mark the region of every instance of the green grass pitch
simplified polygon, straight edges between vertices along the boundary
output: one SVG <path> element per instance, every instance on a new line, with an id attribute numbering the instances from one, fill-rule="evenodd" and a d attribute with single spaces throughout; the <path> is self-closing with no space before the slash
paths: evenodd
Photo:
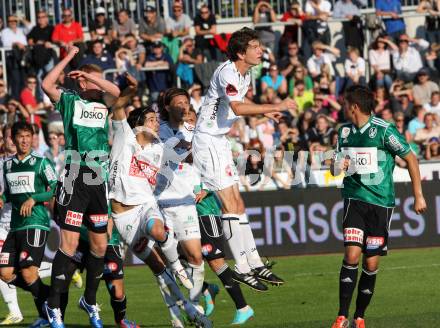
<path id="1" fill-rule="evenodd" d="M 338 304 L 338 274 L 341 261 L 341 254 L 304 256 L 276 258 L 276 265 L 273 270 L 287 281 L 283 287 L 271 287 L 267 293 L 258 293 L 243 287 L 247 301 L 254 308 L 256 315 L 245 327 L 278 328 L 312 327 L 316 328 L 325 327 L 329 328 L 336 315 Z M 382 260 L 375 292 L 372 303 L 367 311 L 366 322 L 368 328 L 439 327 L 440 318 L 440 249 L 425 249 L 395 250 Z M 164 306 L 154 279 L 149 270 L 144 266 L 126 268 L 126 292 L 128 299 L 128 318 L 136 321 L 143 327 L 170 327 L 167 310 Z M 222 288 L 216 302 L 216 309 L 212 317 L 215 327 L 228 327 L 233 318 L 234 307 L 226 292 Z M 85 314 L 77 308 L 77 303 L 82 291 L 71 287 L 70 300 L 66 322 L 66 327 L 88 327 L 88 321 Z M 102 317 L 106 327 L 114 327 L 109 299 L 105 287 L 101 285 L 97 301 L 102 305 Z M 18 327 L 26 327 L 32 322 L 36 315 L 31 297 L 20 291 L 19 302 L 26 320 Z M 207 267 L 207 281 L 221 284 Z M 1 314 L 7 314 L 6 306 L 1 302 Z M 354 312 L 354 301 L 350 312 Z"/>

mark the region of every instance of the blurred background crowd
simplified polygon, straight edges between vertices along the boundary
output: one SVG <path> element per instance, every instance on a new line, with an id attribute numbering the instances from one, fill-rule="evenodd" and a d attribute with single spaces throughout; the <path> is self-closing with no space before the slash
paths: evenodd
<path id="1" fill-rule="evenodd" d="M 422 37 L 410 35 L 402 15 L 402 3 L 398 0 L 376 0 L 371 14 L 363 14 L 362 9 L 370 3 L 352 0 L 341 0 L 331 3 L 327 0 L 306 0 L 301 3 L 294 0 L 282 9 L 267 1 L 253 1 L 249 13 L 254 27 L 259 33 L 263 49 L 262 64 L 252 69 L 252 85 L 245 98 L 256 103 L 276 103 L 290 96 L 298 103 L 297 110 L 283 113 L 283 118 L 278 123 L 263 117 L 250 117 L 238 120 L 229 135 L 234 156 L 246 158 L 241 184 L 247 190 L 257 183 L 264 189 L 265 180 L 270 180 L 279 188 L 290 188 L 295 175 L 295 167 L 298 157 L 307 162 L 312 170 L 322 165 L 322 152 L 335 148 L 338 126 L 345 122 L 343 111 L 343 90 L 354 84 L 368 85 L 374 92 L 376 100 L 375 115 L 396 125 L 422 161 L 440 160 L 440 95 L 439 88 L 440 56 L 440 0 L 421 0 L 413 10 L 425 16 L 418 27 L 423 30 Z M 106 78 L 124 87 L 123 73 L 128 72 L 136 77 L 140 85 L 138 95 L 132 99 L 128 110 L 155 103 L 162 92 L 173 85 L 188 89 L 195 114 L 199 111 L 212 74 L 220 62 L 226 60 L 225 50 L 230 34 L 218 24 L 210 3 L 198 2 L 189 12 L 182 1 L 168 1 L 170 16 L 165 18 L 155 3 L 147 3 L 137 17 L 132 17 L 132 11 L 123 8 L 110 14 L 103 6 L 94 7 L 86 27 L 76 20 L 74 10 L 63 8 L 57 24 L 46 10 L 35 10 L 36 17 L 27 17 L 21 13 L 10 13 L 0 20 L 0 50 L 3 49 L 0 68 L 0 155 L 4 157 L 15 152 L 10 137 L 10 125 L 17 120 L 24 119 L 33 123 L 37 132 L 34 142 L 35 151 L 50 158 L 58 169 L 62 168 L 64 139 L 62 119 L 41 89 L 42 78 L 66 52 L 68 46 L 74 44 L 81 50 L 68 69 L 75 69 L 88 62 L 102 67 Z M 341 21 L 342 37 L 337 45 L 332 38 L 329 22 Z M 73 82 L 61 75 L 58 82 L 61 87 L 74 88 Z M 274 156 L 269 168 L 264 169 L 264 158 L 269 151 Z M 292 161 L 285 157 L 286 152 L 292 152 Z M 397 159 L 398 166 L 404 164 Z"/>

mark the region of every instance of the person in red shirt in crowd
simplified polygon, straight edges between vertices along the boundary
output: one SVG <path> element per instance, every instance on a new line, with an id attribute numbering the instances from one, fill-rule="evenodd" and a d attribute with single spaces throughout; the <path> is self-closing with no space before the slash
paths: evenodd
<path id="1" fill-rule="evenodd" d="M 283 22 L 287 22 L 293 25 L 286 25 L 283 33 L 280 40 L 280 57 L 287 54 L 287 46 L 292 43 L 298 43 L 299 39 L 298 37 L 301 32 L 302 21 L 306 18 L 303 12 L 299 3 L 295 0 L 291 4 L 289 10 L 284 13 L 280 21 Z"/>
<path id="2" fill-rule="evenodd" d="M 56 25 L 53 32 L 52 37 L 52 41 L 60 46 L 60 59 L 63 59 L 67 53 L 66 49 L 70 46 L 76 45 L 80 50 L 76 56 L 70 63 L 70 69 L 74 69 L 77 68 L 83 56 L 85 50 L 83 29 L 80 23 L 74 21 L 72 10 L 68 8 L 64 8 L 62 14 L 62 22 Z"/>
<path id="3" fill-rule="evenodd" d="M 26 80 L 25 87 L 20 94 L 20 103 L 24 106 L 26 110 L 29 115 L 26 120 L 31 123 L 35 123 L 41 128 L 42 126 L 40 117 L 36 113 L 36 112 L 45 108 L 44 103 L 42 102 L 38 102 L 36 97 L 37 87 L 37 80 L 36 76 L 29 75 Z"/>

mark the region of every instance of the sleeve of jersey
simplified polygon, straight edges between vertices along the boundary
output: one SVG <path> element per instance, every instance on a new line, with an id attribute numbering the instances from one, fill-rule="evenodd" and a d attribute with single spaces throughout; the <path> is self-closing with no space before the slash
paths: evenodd
<path id="1" fill-rule="evenodd" d="M 45 192 L 39 193 L 32 195 L 32 198 L 37 202 L 45 202 L 50 200 L 53 196 L 55 192 L 57 181 L 57 177 L 54 169 L 51 163 L 47 159 L 43 159 L 40 168 L 40 172 L 47 187 Z"/>
<path id="2" fill-rule="evenodd" d="M 384 145 L 388 151 L 395 156 L 403 157 L 407 155 L 411 150 L 410 146 L 405 139 L 403 135 L 398 132 L 394 125 L 390 125 L 385 131 L 384 140 Z"/>
<path id="3" fill-rule="evenodd" d="M 74 96 L 75 96 L 73 92 L 70 92 L 66 90 L 62 89 L 62 92 L 59 100 L 56 104 L 55 102 L 55 109 L 59 111 L 62 115 L 67 109 L 71 108 L 74 101 Z"/>
<path id="4" fill-rule="evenodd" d="M 229 102 L 235 101 L 242 102 L 243 100 L 238 91 L 239 83 L 238 75 L 233 73 L 226 70 L 220 74 L 219 79 L 220 84 L 219 88 L 220 88 L 222 94 L 225 95 Z"/>
<path id="5" fill-rule="evenodd" d="M 119 137 L 123 137 L 128 136 L 128 135 L 133 133 L 133 132 L 126 119 L 122 120 L 113 120 L 112 122 L 112 126 L 114 134 L 114 137 L 119 136 Z"/>

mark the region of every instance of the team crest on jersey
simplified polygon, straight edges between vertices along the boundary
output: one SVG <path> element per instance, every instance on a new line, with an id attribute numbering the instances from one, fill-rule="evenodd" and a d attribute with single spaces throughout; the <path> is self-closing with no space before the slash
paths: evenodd
<path id="1" fill-rule="evenodd" d="M 229 83 L 226 87 L 226 94 L 229 96 L 236 96 L 238 94 L 238 90 L 237 89 L 234 85 L 230 84 Z"/>
<path id="2" fill-rule="evenodd" d="M 36 162 L 36 158 L 35 157 L 31 157 L 30 161 L 29 159 L 29 163 L 32 167 Z"/>
<path id="3" fill-rule="evenodd" d="M 377 133 L 377 128 L 375 127 L 371 127 L 369 131 L 369 137 L 373 139 L 374 138 L 376 137 Z"/>
<path id="4" fill-rule="evenodd" d="M 134 156 L 133 156 L 130 164 L 129 175 L 142 178 L 146 178 L 151 185 L 156 185 L 157 179 L 157 174 L 159 170 L 159 168 L 154 166 L 147 162 L 139 160 Z"/>
<path id="5" fill-rule="evenodd" d="M 341 134 L 341 138 L 347 138 L 350 133 L 350 129 L 349 127 L 346 127 L 342 128 Z"/>

